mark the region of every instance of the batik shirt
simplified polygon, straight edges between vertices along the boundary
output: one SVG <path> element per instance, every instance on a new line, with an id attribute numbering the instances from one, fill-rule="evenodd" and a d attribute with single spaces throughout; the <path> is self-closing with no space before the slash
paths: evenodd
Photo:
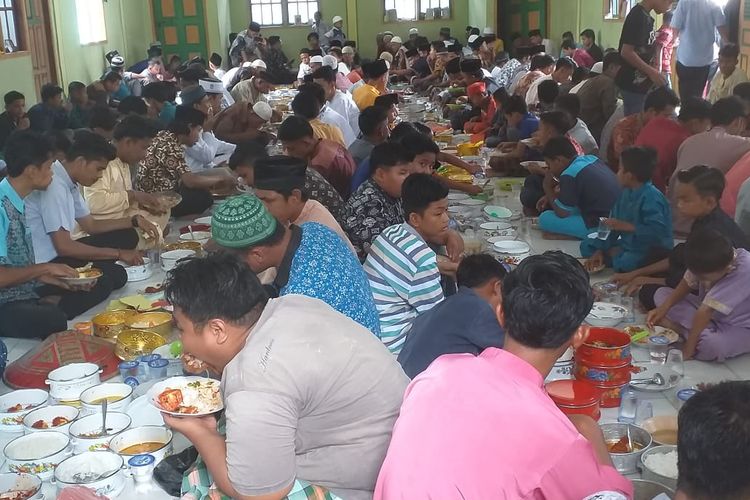
<path id="1" fill-rule="evenodd" d="M 388 227 L 404 222 L 404 218 L 401 200 L 393 198 L 386 193 L 371 179 L 367 179 L 359 187 L 347 202 L 344 208 L 344 229 L 347 233 L 351 242 L 354 246 L 360 259 L 364 261 L 372 243 L 379 234 Z"/>
<path id="2" fill-rule="evenodd" d="M 137 175 L 138 185 L 142 191 L 150 193 L 165 191 L 173 191 L 177 189 L 183 174 L 191 172 L 186 162 L 184 150 L 177 139 L 176 135 L 171 132 L 164 130 L 159 132 L 147 151 L 146 157 L 143 162 L 139 164 Z"/>
<path id="3" fill-rule="evenodd" d="M 35 264 L 31 232 L 26 223 L 24 202 L 5 178 L 0 184 L 0 266 L 19 268 Z M 0 305 L 15 301 L 33 299 L 37 298 L 34 289 L 34 281 L 30 281 L 9 287 L 0 288 Z"/>
<path id="4" fill-rule="evenodd" d="M 360 263 L 339 236 L 328 228 L 318 223 L 308 222 L 300 226 L 301 238 L 288 266 L 288 276 L 284 285 L 279 287 L 279 295 L 298 294 L 322 300 L 336 310 L 364 326 L 376 335 L 380 334 L 379 317 L 367 278 Z M 280 276 L 285 274 L 283 261 L 278 272 Z"/>
<path id="5" fill-rule="evenodd" d="M 324 177 L 319 172 L 312 168 L 307 168 L 305 182 L 305 190 L 309 198 L 315 200 L 324 205 L 338 222 L 343 225 L 344 217 L 344 202 L 342 197 Z"/>

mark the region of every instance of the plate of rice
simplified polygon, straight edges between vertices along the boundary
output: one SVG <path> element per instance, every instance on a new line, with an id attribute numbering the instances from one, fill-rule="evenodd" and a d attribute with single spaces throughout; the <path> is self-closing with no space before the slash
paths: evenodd
<path id="1" fill-rule="evenodd" d="M 220 391 L 220 381 L 212 379 L 196 376 L 180 377 L 170 378 L 155 384 L 149 390 L 147 395 L 150 403 L 162 412 L 177 416 L 205 416 L 222 410 L 224 406 Z"/>

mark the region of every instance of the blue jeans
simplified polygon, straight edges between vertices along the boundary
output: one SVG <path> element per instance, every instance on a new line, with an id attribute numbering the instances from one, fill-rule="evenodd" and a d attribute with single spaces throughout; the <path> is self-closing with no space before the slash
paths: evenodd
<path id="1" fill-rule="evenodd" d="M 624 114 L 626 117 L 643 111 L 646 95 L 622 89 L 619 90 L 623 100 Z"/>

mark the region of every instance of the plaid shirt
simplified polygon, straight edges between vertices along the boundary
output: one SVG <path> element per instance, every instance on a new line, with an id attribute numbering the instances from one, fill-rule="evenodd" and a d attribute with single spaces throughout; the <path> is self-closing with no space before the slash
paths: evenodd
<path id="1" fill-rule="evenodd" d="M 365 259 L 372 243 L 379 234 L 388 227 L 404 222 L 404 218 L 401 200 L 392 198 L 386 193 L 371 179 L 367 179 L 359 187 L 350 198 L 344 207 L 345 215 L 343 226 L 356 250 L 361 260 Z"/>

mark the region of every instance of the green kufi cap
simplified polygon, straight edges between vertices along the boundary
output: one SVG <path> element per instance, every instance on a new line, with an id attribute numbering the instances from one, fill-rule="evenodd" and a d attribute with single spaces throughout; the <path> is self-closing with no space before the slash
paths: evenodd
<path id="1" fill-rule="evenodd" d="M 244 248 L 258 245 L 270 237 L 276 229 L 277 221 L 266 209 L 262 202 L 257 197 L 250 195 L 241 195 L 230 198 L 218 207 L 212 217 L 211 229 L 213 241 L 224 248 Z"/>

